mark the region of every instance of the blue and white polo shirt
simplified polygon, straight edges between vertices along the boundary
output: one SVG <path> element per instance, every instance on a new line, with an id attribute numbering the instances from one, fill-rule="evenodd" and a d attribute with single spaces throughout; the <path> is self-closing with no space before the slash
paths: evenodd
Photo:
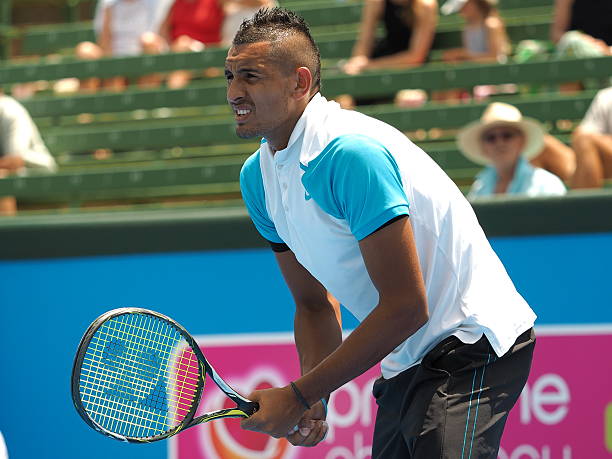
<path id="1" fill-rule="evenodd" d="M 240 178 L 242 194 L 252 220 L 263 237 L 272 242 L 287 244 L 301 264 L 333 294 L 357 319 L 362 320 L 377 306 L 379 297 L 367 271 L 357 243 L 394 217 L 407 214 L 413 230 L 428 299 L 429 321 L 421 328 L 381 361 L 383 377 L 389 378 L 418 363 L 442 339 L 454 334 L 465 343 L 474 343 L 485 333 L 499 357 L 509 349 L 520 334 L 534 325 L 535 314 L 516 290 L 500 261 L 490 246 L 470 205 L 455 185 L 430 157 L 393 127 L 357 112 L 344 110 L 318 93 L 311 101 L 296 125 L 285 149 L 273 153 L 266 142 L 244 164 Z"/>

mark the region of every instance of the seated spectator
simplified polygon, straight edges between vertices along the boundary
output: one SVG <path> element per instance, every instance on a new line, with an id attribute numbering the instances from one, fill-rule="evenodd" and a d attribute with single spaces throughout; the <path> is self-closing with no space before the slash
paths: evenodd
<path id="1" fill-rule="evenodd" d="M 76 46 L 76 57 L 83 59 L 97 59 L 113 56 L 132 56 L 144 53 L 151 54 L 157 54 L 163 52 L 164 48 L 159 41 L 146 40 L 146 34 L 157 31 L 170 5 L 170 0 L 100 0 L 97 6 L 94 22 L 94 28 L 97 39 L 96 43 L 90 42 L 83 42 Z M 77 79 L 66 79 L 59 82 L 55 88 L 57 92 L 67 92 L 78 88 L 86 90 L 97 90 L 101 85 L 100 78 L 92 78 L 79 83 Z M 119 90 L 124 89 L 127 83 L 125 77 L 117 76 L 106 80 L 104 85 L 110 89 Z M 160 82 L 160 77 L 156 75 L 150 75 L 139 78 L 139 84 L 143 86 L 157 86 Z"/>
<path id="2" fill-rule="evenodd" d="M 426 60 L 430 51 L 434 36 L 437 23 L 437 0 L 365 0 L 358 39 L 353 49 L 352 56 L 343 67 L 344 72 L 351 75 L 355 75 L 366 69 L 393 68 L 402 68 L 422 65 Z M 385 36 L 379 40 L 375 40 L 375 33 L 381 19 L 385 29 Z"/>
<path id="3" fill-rule="evenodd" d="M 224 19 L 222 29 L 222 44 L 225 46 L 231 46 L 232 41 L 239 27 L 243 20 L 251 18 L 260 8 L 272 8 L 278 5 L 275 0 L 223 0 Z"/>
<path id="4" fill-rule="evenodd" d="M 438 7 L 437 0 L 366 0 L 363 8 L 359 34 L 350 59 L 342 65 L 343 72 L 352 76 L 369 69 L 400 68 L 420 66 L 427 60 L 433 41 L 438 19 Z M 421 89 L 401 90 L 395 98 L 395 103 L 400 106 L 419 106 L 426 100 L 425 94 Z M 335 99 L 346 109 L 354 108 L 355 102 L 351 95 L 342 95 Z M 381 20 L 386 34 L 380 39 L 376 40 L 376 31 Z M 381 99 L 360 101 L 357 103 L 380 103 Z"/>
<path id="5" fill-rule="evenodd" d="M 159 36 L 172 52 L 192 52 L 201 51 L 208 46 L 219 46 L 222 40 L 221 29 L 224 21 L 223 0 L 175 0 L 168 14 L 159 31 Z M 169 88 L 177 89 L 188 84 L 192 77 L 192 72 L 180 70 L 171 73 L 168 78 L 167 84 Z"/>
<path id="6" fill-rule="evenodd" d="M 463 47 L 446 50 L 443 54 L 443 60 L 447 62 L 472 61 L 477 62 L 505 62 L 510 51 L 510 44 L 506 32 L 504 23 L 496 8 L 497 0 L 448 0 L 441 8 L 441 12 L 446 15 L 459 13 L 465 21 L 462 37 Z"/>
<path id="7" fill-rule="evenodd" d="M 555 0 L 553 24 L 551 25 L 550 36 L 556 46 L 555 55 L 558 58 L 570 57 L 585 58 L 612 55 L 612 0 Z M 564 92 L 573 92 L 581 90 L 583 86 L 582 82 L 569 82 L 561 85 L 560 89 Z"/>
<path id="8" fill-rule="evenodd" d="M 555 0 L 554 12 L 554 16 L 550 34 L 551 40 L 555 43 L 559 43 L 566 32 L 571 31 L 580 31 L 585 35 L 600 42 L 603 51 L 609 54 L 612 43 L 612 3 L 608 0 Z M 607 52 L 603 49 L 604 46 L 608 47 Z"/>
<path id="9" fill-rule="evenodd" d="M 57 167 L 55 162 L 43 142 L 37 128 L 26 109 L 17 101 L 11 97 L 0 94 L 0 179 L 10 175 L 23 173 L 30 168 L 34 168 L 53 173 Z M 17 208 L 15 197 L 5 196 L 0 198 L 0 215 L 15 215 Z"/>
<path id="10" fill-rule="evenodd" d="M 458 133 L 457 142 L 461 151 L 467 158 L 476 163 L 486 165 L 485 169 L 479 173 L 468 195 L 469 199 L 497 194 L 524 194 L 529 196 L 556 195 L 565 194 L 566 189 L 560 178 L 545 170 L 532 166 L 528 161 L 540 152 L 544 144 L 545 131 L 538 121 L 523 117 L 520 111 L 512 105 L 497 102 L 489 105 L 479 120 L 469 124 Z"/>
<path id="11" fill-rule="evenodd" d="M 603 186 L 604 179 L 612 179 L 612 87 L 599 91 L 590 106 L 584 118 L 572 136 L 572 146 L 576 154 L 576 170 L 571 183 L 572 188 L 598 188 Z"/>
<path id="12" fill-rule="evenodd" d="M 475 62 L 506 62 L 511 49 L 510 43 L 505 30 L 505 25 L 496 8 L 497 0 L 448 0 L 441 8 L 441 12 L 446 15 L 459 13 L 466 22 L 462 32 L 463 47 L 445 50 L 442 57 L 443 61 L 453 63 L 468 61 Z M 436 91 L 431 95 L 433 100 L 457 101 L 471 98 L 470 93 L 466 90 L 454 89 L 456 90 Z M 505 91 L 503 87 L 498 88 L 488 85 L 480 85 L 473 89 L 477 99 L 483 99 L 494 93 Z"/>

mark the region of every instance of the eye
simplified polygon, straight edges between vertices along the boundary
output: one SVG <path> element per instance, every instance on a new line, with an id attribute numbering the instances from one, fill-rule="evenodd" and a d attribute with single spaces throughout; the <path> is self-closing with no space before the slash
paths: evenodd
<path id="1" fill-rule="evenodd" d="M 227 71 L 225 71 L 225 77 L 227 81 L 229 81 L 233 79 L 233 74 L 231 72 Z"/>

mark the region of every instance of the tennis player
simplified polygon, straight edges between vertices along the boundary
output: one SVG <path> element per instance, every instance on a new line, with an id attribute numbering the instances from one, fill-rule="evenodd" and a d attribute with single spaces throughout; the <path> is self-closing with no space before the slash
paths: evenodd
<path id="1" fill-rule="evenodd" d="M 244 164 L 240 179 L 243 196 L 252 220 L 263 237 L 268 240 L 295 301 L 295 337 L 303 375 L 285 387 L 256 391 L 248 396 L 259 403 L 260 410 L 242 423 L 242 428 L 288 438 L 294 445 L 313 446 L 323 440 L 327 428 L 323 403 L 330 393 L 379 362 L 383 373 L 372 389 L 378 405 L 372 458 L 496 458 L 506 418 L 527 380 L 535 342 L 533 330 L 535 315 L 517 291 L 488 242 L 466 198 L 432 159 L 393 127 L 356 112 L 343 110 L 320 95 L 320 56 L 304 20 L 287 10 L 262 10 L 241 25 L 226 58 L 227 99 L 234 111 L 237 136 L 244 138 L 263 136 L 260 147 Z M 343 342 L 336 314 L 340 302 L 362 322 Z"/>

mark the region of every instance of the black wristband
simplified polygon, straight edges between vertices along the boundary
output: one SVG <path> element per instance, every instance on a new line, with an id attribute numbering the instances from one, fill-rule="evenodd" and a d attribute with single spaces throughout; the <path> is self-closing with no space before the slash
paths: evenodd
<path id="1" fill-rule="evenodd" d="M 297 387 L 294 382 L 290 382 L 291 387 L 295 393 L 296 397 L 299 401 L 306 409 L 310 409 L 311 408 L 307 401 L 304 397 L 303 395 Z"/>

